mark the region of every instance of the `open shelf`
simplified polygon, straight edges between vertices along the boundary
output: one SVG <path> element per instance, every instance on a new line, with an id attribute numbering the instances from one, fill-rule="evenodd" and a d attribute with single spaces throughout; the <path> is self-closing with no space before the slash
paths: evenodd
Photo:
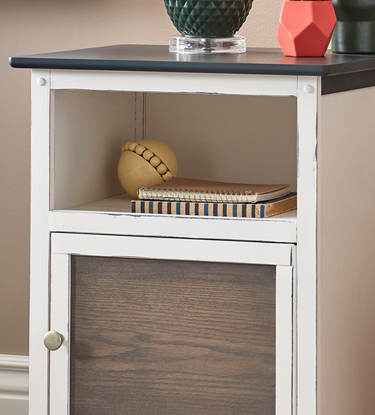
<path id="1" fill-rule="evenodd" d="M 123 144 L 128 141 L 139 141 L 144 138 L 158 140 L 168 145 L 177 156 L 179 177 L 239 183 L 267 184 L 289 183 L 295 193 L 297 186 L 297 135 L 296 118 L 297 112 L 296 99 L 292 97 L 265 97 L 194 94 L 143 94 L 95 91 L 57 91 L 55 95 L 55 109 L 54 130 L 52 207 L 59 210 L 113 196 L 123 191 L 117 176 L 117 167 Z"/>
<path id="2" fill-rule="evenodd" d="M 130 197 L 124 193 L 117 176 L 117 167 L 122 145 L 128 141 L 141 141 L 144 137 L 162 141 L 172 149 L 178 160 L 178 176 L 236 183 L 253 183 L 264 184 L 289 183 L 293 192 L 297 191 L 297 103 L 295 97 L 251 96 L 208 94 L 115 92 L 111 91 L 57 90 L 54 96 L 52 166 L 50 213 L 50 231 L 97 234 L 250 241 L 296 243 L 297 225 L 297 210 L 266 219 L 145 214 L 130 213 Z"/>
<path id="3" fill-rule="evenodd" d="M 131 213 L 131 201 L 133 198 L 125 192 L 115 196 L 76 206 L 68 210 L 107 212 L 116 214 L 120 212 L 123 213 Z M 282 220 L 285 219 L 289 220 L 293 218 L 296 220 L 297 210 L 293 210 L 285 213 L 268 218 L 262 218 L 262 220 L 273 220 L 278 219 Z M 253 218 L 229 218 L 231 219 L 254 220 Z M 191 218 L 192 216 L 183 215 L 179 215 L 187 218 Z M 150 215 L 148 214 L 143 214 L 139 213 L 139 215 Z M 156 217 L 156 214 L 151 215 Z"/>
<path id="4" fill-rule="evenodd" d="M 50 212 L 50 230 L 58 232 L 91 233 L 126 235 L 189 238 L 219 239 L 251 241 L 263 241 L 296 243 L 297 210 L 288 212 L 268 218 L 237 218 L 150 214 L 130 213 L 130 202 L 133 198 L 125 193 L 62 210 L 55 210 Z"/>

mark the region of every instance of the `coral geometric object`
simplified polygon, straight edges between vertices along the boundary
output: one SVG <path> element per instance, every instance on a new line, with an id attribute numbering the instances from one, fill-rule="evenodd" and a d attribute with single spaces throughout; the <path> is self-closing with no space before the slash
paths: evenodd
<path id="1" fill-rule="evenodd" d="M 284 55 L 298 57 L 305 57 L 324 56 L 331 38 L 337 19 L 331 0 L 323 1 L 296 1 L 286 0 L 284 2 L 280 17 L 277 36 Z"/>

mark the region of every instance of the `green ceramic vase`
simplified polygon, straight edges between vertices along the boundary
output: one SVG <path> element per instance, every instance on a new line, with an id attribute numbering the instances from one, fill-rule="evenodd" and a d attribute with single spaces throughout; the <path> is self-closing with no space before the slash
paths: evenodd
<path id="1" fill-rule="evenodd" d="M 251 8 L 253 0 L 164 0 L 168 14 L 174 25 L 183 37 L 206 38 L 224 38 L 231 37 L 238 31 L 245 21 Z"/>
<path id="2" fill-rule="evenodd" d="M 358 54 L 375 54 L 375 0 L 332 0 L 337 18 L 337 23 L 332 38 L 332 51 L 337 53 Z"/>

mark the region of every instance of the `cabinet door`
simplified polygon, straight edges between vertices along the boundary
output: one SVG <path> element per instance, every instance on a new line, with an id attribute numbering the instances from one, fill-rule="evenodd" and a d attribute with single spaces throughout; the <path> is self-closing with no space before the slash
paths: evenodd
<path id="1" fill-rule="evenodd" d="M 52 303 L 51 328 L 59 331 L 59 319 L 68 314 L 68 327 L 62 348 L 51 353 L 51 415 L 89 415 L 103 414 L 120 415 L 217 414 L 284 415 L 291 413 L 292 355 L 292 267 L 252 264 L 75 255 L 52 255 Z M 63 305 L 62 298 L 68 294 L 70 306 Z"/>

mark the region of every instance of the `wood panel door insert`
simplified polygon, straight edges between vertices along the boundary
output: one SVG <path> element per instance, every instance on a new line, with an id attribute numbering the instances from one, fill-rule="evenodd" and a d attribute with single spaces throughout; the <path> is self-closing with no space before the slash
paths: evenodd
<path id="1" fill-rule="evenodd" d="M 70 415 L 168 415 L 275 415 L 276 293 L 276 267 L 269 265 L 255 265 L 178 261 L 72 256 L 71 275 Z"/>

